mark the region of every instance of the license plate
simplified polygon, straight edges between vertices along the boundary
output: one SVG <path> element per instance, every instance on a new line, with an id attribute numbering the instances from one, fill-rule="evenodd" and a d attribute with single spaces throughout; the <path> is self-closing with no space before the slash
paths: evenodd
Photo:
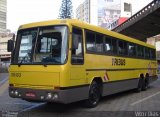
<path id="1" fill-rule="evenodd" d="M 32 97 L 32 98 L 36 97 L 35 93 L 32 93 L 30 92 L 25 94 L 27 98 L 28 97 Z"/>

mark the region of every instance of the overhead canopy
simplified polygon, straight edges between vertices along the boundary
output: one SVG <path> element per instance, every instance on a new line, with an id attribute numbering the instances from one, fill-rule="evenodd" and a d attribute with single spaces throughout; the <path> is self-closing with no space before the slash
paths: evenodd
<path id="1" fill-rule="evenodd" d="M 112 31 L 118 32 L 127 36 L 129 36 L 137 39 L 142 41 L 146 41 L 147 38 L 152 37 L 156 35 L 160 34 L 160 0 L 154 0 L 140 11 L 134 15 L 125 22 L 113 29 Z"/>

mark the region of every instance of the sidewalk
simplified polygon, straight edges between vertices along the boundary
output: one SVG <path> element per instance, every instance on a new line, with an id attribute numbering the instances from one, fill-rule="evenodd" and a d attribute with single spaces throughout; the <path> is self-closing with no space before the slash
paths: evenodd
<path id="1" fill-rule="evenodd" d="M 0 73 L 8 73 L 8 71 L 9 63 L 6 63 L 0 62 Z"/>
<path id="2" fill-rule="evenodd" d="M 8 73 L 8 68 L 4 67 L 6 68 L 2 67 L 2 69 L 0 66 L 0 73 Z"/>
<path id="3" fill-rule="evenodd" d="M 0 86 L 4 84 L 8 79 L 9 75 L 8 73 L 0 73 Z"/>
<path id="4" fill-rule="evenodd" d="M 0 65 L 0 73 L 8 73 L 8 67 L 5 67 Z"/>
<path id="5" fill-rule="evenodd" d="M 8 76 L 10 74 L 6 73 L 0 73 L 0 97 L 5 93 L 3 92 L 7 91 L 9 85 Z"/>

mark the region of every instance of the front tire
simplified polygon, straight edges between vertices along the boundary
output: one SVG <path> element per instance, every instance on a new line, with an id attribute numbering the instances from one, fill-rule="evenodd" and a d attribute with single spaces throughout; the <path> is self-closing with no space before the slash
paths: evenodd
<path id="1" fill-rule="evenodd" d="M 85 106 L 91 108 L 93 108 L 97 106 L 99 102 L 101 96 L 100 85 L 95 81 L 94 80 L 90 86 L 89 91 L 89 96 L 87 100 L 85 102 Z"/>

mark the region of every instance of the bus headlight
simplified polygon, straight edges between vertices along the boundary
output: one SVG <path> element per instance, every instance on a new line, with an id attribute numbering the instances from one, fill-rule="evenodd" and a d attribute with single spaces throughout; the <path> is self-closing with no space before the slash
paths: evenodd
<path id="1" fill-rule="evenodd" d="M 46 98 L 46 99 L 51 100 L 57 100 L 58 98 L 58 94 L 56 93 L 47 93 Z"/>
<path id="2" fill-rule="evenodd" d="M 50 93 L 47 94 L 47 99 L 51 99 L 52 98 L 52 94 Z"/>
<path id="3" fill-rule="evenodd" d="M 42 101 L 45 97 L 44 96 L 40 96 L 40 97 Z"/>
<path id="4" fill-rule="evenodd" d="M 13 94 L 14 94 L 14 93 L 13 89 L 10 93 Z"/>
<path id="5" fill-rule="evenodd" d="M 21 97 L 21 94 L 17 95 L 20 97 Z"/>
<path id="6" fill-rule="evenodd" d="M 52 99 L 54 100 L 58 99 L 58 94 L 56 93 L 54 93 Z"/>
<path id="7" fill-rule="evenodd" d="M 16 89 L 15 94 L 17 97 L 18 95 L 18 91 Z"/>

